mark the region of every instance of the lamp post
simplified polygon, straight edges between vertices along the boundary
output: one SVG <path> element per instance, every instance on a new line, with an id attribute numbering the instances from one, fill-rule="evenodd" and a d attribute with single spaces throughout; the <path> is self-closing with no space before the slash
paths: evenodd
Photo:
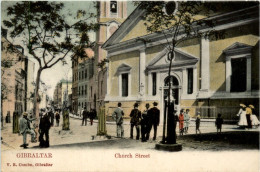
<path id="1" fill-rule="evenodd" d="M 168 97 L 166 101 L 165 106 L 163 126 L 163 137 L 161 142 L 157 144 L 155 148 L 161 150 L 174 151 L 178 151 L 182 150 L 182 145 L 176 143 L 175 121 L 174 112 L 174 99 L 173 97 L 171 101 L 172 92 L 171 85 L 172 87 L 171 76 L 171 70 L 173 63 L 174 58 L 175 60 L 175 54 L 176 38 L 175 40 L 176 35 L 175 33 L 172 39 L 172 45 L 170 45 L 170 50 L 167 55 L 167 59 L 170 63 L 169 65 L 168 76 L 166 81 L 168 84 Z M 167 15 L 171 15 L 175 13 L 177 10 L 178 5 L 177 2 L 169 2 L 165 4 L 165 6 L 164 10 Z M 165 133 L 167 129 L 167 134 L 165 137 Z M 166 123 L 166 118 L 167 120 L 167 126 Z"/>

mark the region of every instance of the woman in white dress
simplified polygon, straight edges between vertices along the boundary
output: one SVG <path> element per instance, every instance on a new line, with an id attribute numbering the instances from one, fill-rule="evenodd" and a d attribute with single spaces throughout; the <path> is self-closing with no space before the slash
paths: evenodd
<path id="1" fill-rule="evenodd" d="M 251 120 L 252 122 L 252 126 L 255 126 L 256 129 L 258 127 L 260 123 L 256 115 L 256 112 L 253 105 L 249 105 L 249 106 L 252 110 Z"/>
<path id="2" fill-rule="evenodd" d="M 244 104 L 240 104 L 240 109 L 237 115 L 237 116 L 241 116 L 240 117 L 238 124 L 239 126 L 245 128 L 247 125 L 248 127 L 246 116 L 246 106 Z"/>

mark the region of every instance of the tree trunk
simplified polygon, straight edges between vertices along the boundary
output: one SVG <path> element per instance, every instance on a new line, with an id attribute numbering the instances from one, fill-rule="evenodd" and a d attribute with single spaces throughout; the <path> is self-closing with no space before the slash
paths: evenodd
<path id="1" fill-rule="evenodd" d="M 39 118 L 39 104 L 38 100 L 39 96 L 39 90 L 40 80 L 42 69 L 40 68 L 37 73 L 36 82 L 35 90 L 34 103 L 34 114 L 36 118 Z"/>

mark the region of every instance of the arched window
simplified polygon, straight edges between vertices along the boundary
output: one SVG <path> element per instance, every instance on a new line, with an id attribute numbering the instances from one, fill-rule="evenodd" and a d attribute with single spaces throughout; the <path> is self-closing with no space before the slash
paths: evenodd
<path id="1" fill-rule="evenodd" d="M 171 82 L 171 86 L 178 86 L 179 84 L 179 83 L 176 77 L 172 76 L 169 76 L 165 79 L 164 86 L 169 86 L 169 82 Z"/>

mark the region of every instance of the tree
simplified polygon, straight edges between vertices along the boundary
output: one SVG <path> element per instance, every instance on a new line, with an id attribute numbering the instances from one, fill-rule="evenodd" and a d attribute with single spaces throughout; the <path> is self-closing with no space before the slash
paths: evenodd
<path id="1" fill-rule="evenodd" d="M 214 39 L 221 39 L 225 37 L 225 31 L 219 31 L 212 29 L 216 24 L 214 20 L 207 19 L 217 11 L 228 11 L 236 9 L 240 9 L 247 6 L 251 6 L 256 4 L 255 2 L 249 3 L 242 2 L 238 3 L 226 2 L 213 2 L 179 1 L 170 1 L 166 2 L 162 1 L 154 1 L 150 2 L 135 2 L 136 5 L 139 5 L 139 8 L 144 9 L 145 13 L 143 17 L 147 31 L 152 33 L 156 32 L 164 35 L 168 42 L 168 51 L 169 49 L 168 58 L 169 62 L 168 79 L 170 76 L 171 70 L 174 57 L 175 48 L 179 45 L 186 40 L 203 37 L 214 37 Z M 167 105 L 168 105 L 167 112 L 167 138 L 165 137 L 166 113 L 164 115 L 163 138 L 162 143 L 172 144 L 176 144 L 176 134 L 173 127 L 175 127 L 174 119 L 173 115 L 174 107 L 174 102 L 173 104 L 170 97 L 171 91 L 171 82 L 169 78 L 168 82 L 169 87 Z"/>
<path id="2" fill-rule="evenodd" d="M 34 111 L 36 116 L 39 117 L 39 102 L 37 101 L 39 98 L 39 93 L 38 93 L 41 75 L 44 70 L 51 68 L 59 62 L 64 61 L 66 57 L 73 53 L 73 55 L 81 58 L 88 57 L 83 48 L 94 46 L 90 39 L 88 33 L 91 31 L 95 31 L 98 29 L 98 25 L 95 21 L 95 14 L 90 12 L 79 10 L 73 24 L 65 20 L 67 19 L 65 18 L 71 16 L 71 14 L 66 14 L 67 16 L 63 15 L 62 11 L 64 8 L 64 4 L 59 2 L 41 1 L 25 1 L 23 2 L 18 2 L 11 7 L 8 7 L 7 14 L 11 18 L 8 20 L 4 20 L 3 23 L 10 31 L 10 37 L 17 40 L 21 39 L 22 45 L 37 62 L 39 64 L 39 68 L 37 71 L 36 84 L 34 100 Z"/>

